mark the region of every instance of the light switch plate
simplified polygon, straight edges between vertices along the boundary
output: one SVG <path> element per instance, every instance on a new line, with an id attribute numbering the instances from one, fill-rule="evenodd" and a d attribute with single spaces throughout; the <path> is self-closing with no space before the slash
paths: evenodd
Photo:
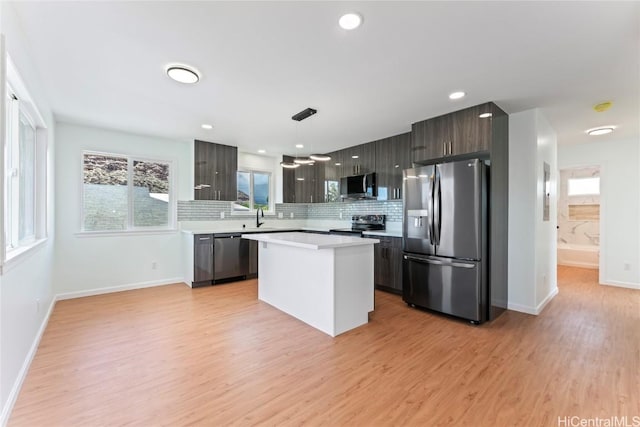
<path id="1" fill-rule="evenodd" d="M 226 212 L 222 211 L 220 213 L 220 218 L 223 219 L 225 218 L 225 213 Z"/>
<path id="2" fill-rule="evenodd" d="M 292 211 L 290 214 L 290 218 L 294 219 L 292 218 L 294 218 L 294 214 Z"/>
<path id="3" fill-rule="evenodd" d="M 278 212 L 278 218 L 281 219 L 283 218 L 283 212 Z"/>

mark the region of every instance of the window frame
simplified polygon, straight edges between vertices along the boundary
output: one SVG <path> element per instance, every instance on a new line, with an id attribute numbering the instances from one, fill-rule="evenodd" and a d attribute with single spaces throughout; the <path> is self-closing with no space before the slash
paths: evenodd
<path id="1" fill-rule="evenodd" d="M 274 184 L 274 176 L 273 171 L 269 170 L 256 169 L 252 168 L 242 168 L 238 167 L 236 173 L 250 173 L 250 183 L 249 181 L 250 191 L 249 197 L 250 205 L 249 210 L 236 210 L 235 208 L 237 200 L 231 201 L 231 215 L 236 216 L 242 216 L 255 215 L 257 210 L 254 206 L 254 173 L 269 175 L 269 197 L 268 210 L 263 213 L 269 216 L 275 215 L 275 210 L 274 195 L 275 191 Z M 236 182 L 236 195 L 238 185 Z"/>
<path id="2" fill-rule="evenodd" d="M 0 228 L 0 274 L 2 274 L 26 255 L 42 245 L 48 238 L 47 222 L 48 176 L 48 130 L 45 122 L 9 55 L 5 53 L 2 37 L 0 35 L 0 55 L 5 62 L 6 68 L 5 78 L 0 80 L 0 94 L 3 100 L 0 112 L 2 146 L 0 166 L 4 193 L 0 201 Z M 23 240 L 19 239 L 19 221 L 20 216 L 19 199 L 19 152 L 15 153 L 17 145 L 19 151 L 19 135 L 20 121 L 23 116 L 34 131 L 33 156 L 32 160 L 33 172 L 33 235 Z M 8 138 L 7 109 L 10 99 L 18 103 L 9 107 L 17 112 L 12 121 L 17 124 L 18 132 L 12 129 L 11 142 Z M 7 168 L 18 163 L 17 176 L 8 177 Z M 6 194 L 9 185 L 18 189 L 16 196 L 13 190 L 11 195 Z M 6 159 L 8 152 L 12 153 L 13 159 Z"/>
<path id="3" fill-rule="evenodd" d="M 177 172 L 177 162 L 173 159 L 151 158 L 143 155 L 127 154 L 94 150 L 82 150 L 80 154 L 80 176 L 79 180 L 80 204 L 80 209 L 78 231 L 75 235 L 82 236 L 109 236 L 124 235 L 176 233 L 177 229 L 177 184 L 176 180 Z M 127 215 L 126 228 L 115 230 L 84 230 L 85 218 L 84 162 L 85 160 L 85 155 L 92 155 L 127 158 Z M 137 161 L 144 162 L 160 163 L 169 165 L 169 190 L 168 213 L 168 222 L 167 226 L 134 226 L 134 197 L 133 186 L 134 170 L 133 163 Z"/>
<path id="4" fill-rule="evenodd" d="M 595 197 L 600 196 L 601 192 L 601 181 L 600 176 L 586 176 L 588 177 L 583 177 L 567 178 L 567 195 L 569 198 L 584 197 Z M 586 193 L 572 194 L 570 190 L 571 190 L 571 181 L 580 181 L 582 180 L 597 180 L 598 184 L 598 191 L 593 193 Z"/>

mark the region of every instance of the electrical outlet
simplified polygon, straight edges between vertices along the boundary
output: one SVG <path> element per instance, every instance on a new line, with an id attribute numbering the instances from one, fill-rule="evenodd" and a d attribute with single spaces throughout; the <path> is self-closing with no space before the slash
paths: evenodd
<path id="1" fill-rule="evenodd" d="M 278 212 L 278 218 L 281 219 L 283 218 L 283 212 Z"/>
<path id="2" fill-rule="evenodd" d="M 341 211 L 339 214 L 339 219 L 343 219 L 343 214 Z"/>
<path id="3" fill-rule="evenodd" d="M 292 211 L 290 214 L 290 218 L 293 219 L 294 218 L 294 214 Z"/>
<path id="4" fill-rule="evenodd" d="M 152 269 L 155 270 L 157 269 L 157 263 L 156 261 L 152 261 L 151 266 Z"/>
<path id="5" fill-rule="evenodd" d="M 225 218 L 225 213 L 226 212 L 222 211 L 220 213 L 220 218 L 223 219 Z"/>
<path id="6" fill-rule="evenodd" d="M 626 271 L 630 271 L 631 265 L 630 267 L 630 263 L 626 262 L 624 264 L 624 270 Z"/>

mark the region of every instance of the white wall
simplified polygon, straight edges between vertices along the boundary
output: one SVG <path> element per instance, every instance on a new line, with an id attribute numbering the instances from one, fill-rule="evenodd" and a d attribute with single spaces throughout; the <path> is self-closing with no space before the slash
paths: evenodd
<path id="1" fill-rule="evenodd" d="M 559 168 L 592 165 L 600 165 L 601 186 L 600 249 L 600 283 L 636 288 L 640 288 L 640 195 L 638 191 L 640 179 L 640 142 L 636 140 L 599 140 L 595 136 L 593 142 L 576 145 L 560 145 L 558 151 Z M 625 269 L 625 264 L 629 264 L 628 270 Z"/>
<path id="2" fill-rule="evenodd" d="M 541 112 L 536 109 L 509 115 L 509 237 L 508 308 L 533 314 L 538 314 L 557 291 L 556 270 L 555 260 L 557 244 L 555 230 L 557 222 L 557 209 L 555 184 L 557 180 L 556 135 Z M 543 186 L 544 180 L 543 161 L 550 165 L 552 190 L 550 208 L 550 221 L 543 221 Z"/>
<path id="3" fill-rule="evenodd" d="M 49 150 L 47 162 L 47 189 L 48 193 L 46 222 L 49 236 L 48 240 L 16 263 L 5 268 L 0 279 L 0 403 L 2 410 L 0 417 L 0 426 L 6 423 L 8 414 L 14 402 L 27 369 L 53 300 L 52 268 L 54 233 L 54 199 L 53 195 L 54 175 L 54 167 L 51 153 L 55 149 L 54 138 L 54 122 L 48 101 L 44 95 L 38 76 L 44 70 L 37 70 L 30 59 L 26 35 L 22 31 L 10 3 L 0 2 L 0 31 L 6 36 L 6 48 L 45 122 L 47 129 L 45 133 Z M 5 120 L 2 114 L 0 120 Z"/>
<path id="4" fill-rule="evenodd" d="M 181 260 L 181 240 L 178 232 L 142 235 L 94 236 L 78 235 L 80 227 L 82 168 L 82 151 L 86 150 L 107 152 L 173 161 L 174 173 L 177 173 L 177 200 L 187 200 L 193 193 L 192 141 L 176 141 L 63 123 L 58 123 L 56 130 L 56 142 L 55 162 L 58 173 L 56 179 L 56 245 L 54 279 L 56 292 L 66 297 L 93 294 L 105 288 L 118 289 L 182 281 Z M 157 262 L 157 268 L 152 270 L 152 262 Z"/>

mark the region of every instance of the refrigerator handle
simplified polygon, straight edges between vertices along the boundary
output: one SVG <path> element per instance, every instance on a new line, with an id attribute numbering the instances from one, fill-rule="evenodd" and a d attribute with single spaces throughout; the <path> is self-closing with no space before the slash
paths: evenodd
<path id="1" fill-rule="evenodd" d="M 429 180 L 429 185 L 427 205 L 427 209 L 428 215 L 427 214 L 428 224 L 428 235 L 431 246 L 434 244 L 433 231 L 433 199 L 434 177 L 430 175 Z"/>
<path id="2" fill-rule="evenodd" d="M 434 245 L 437 246 L 440 244 L 440 234 L 441 206 L 440 187 L 441 183 L 440 181 L 441 177 L 436 165 L 434 173 L 435 177 L 433 196 L 434 200 L 433 219 L 433 227 Z"/>
<path id="3" fill-rule="evenodd" d="M 434 259 L 428 258 L 415 257 L 410 255 L 404 255 L 403 258 L 407 260 L 413 261 L 430 264 L 448 266 L 453 267 L 470 269 L 476 267 L 474 264 L 470 263 L 451 261 L 438 260 Z"/>

